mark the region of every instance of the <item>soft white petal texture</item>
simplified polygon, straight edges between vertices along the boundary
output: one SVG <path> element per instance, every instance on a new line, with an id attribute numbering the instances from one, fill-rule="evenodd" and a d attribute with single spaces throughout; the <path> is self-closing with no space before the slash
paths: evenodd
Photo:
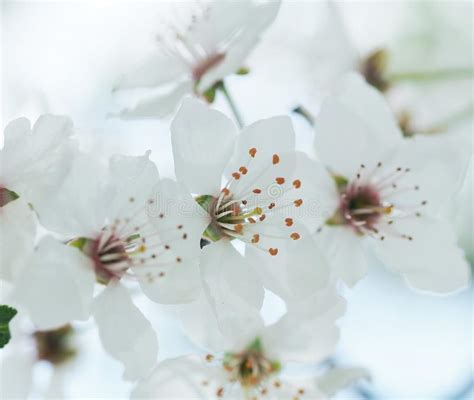
<path id="1" fill-rule="evenodd" d="M 198 299 L 191 303 L 184 305 L 177 306 L 175 309 L 176 314 L 180 320 L 184 331 L 189 338 L 200 347 L 217 352 L 223 352 L 227 350 L 232 342 L 227 338 L 221 332 L 213 309 L 203 290 Z"/>
<path id="2" fill-rule="evenodd" d="M 202 360 L 195 356 L 184 356 L 179 358 L 169 359 L 159 363 L 150 376 L 142 380 L 136 385 L 131 394 L 131 400 L 148 399 L 161 399 L 165 400 L 174 399 L 178 400 L 191 399 L 198 399 L 207 400 L 216 398 L 216 393 L 223 380 L 217 367 L 206 364 Z M 203 380 L 209 383 L 207 385 L 202 385 Z"/>
<path id="3" fill-rule="evenodd" d="M 272 247 L 278 249 L 278 254 L 272 257 L 268 251 L 264 251 L 252 245 L 246 246 L 246 257 L 251 264 L 256 266 L 265 287 L 286 300 L 301 300 L 307 298 L 317 291 L 325 287 L 329 278 L 330 269 L 327 260 L 317 244 L 304 226 L 295 224 L 283 231 L 279 227 L 275 228 L 276 223 L 272 223 L 272 219 L 268 219 L 267 224 L 258 229 L 260 236 L 259 245 L 265 249 Z M 289 233 L 295 231 L 301 235 L 299 240 L 288 240 Z M 275 236 L 283 238 L 276 240 Z"/>
<path id="4" fill-rule="evenodd" d="M 115 155 L 110 158 L 109 165 L 109 192 L 110 200 L 107 206 L 107 215 L 110 221 L 125 215 L 131 216 L 145 208 L 155 185 L 159 183 L 159 175 L 156 165 L 149 158 L 150 150 L 144 156 L 135 156 Z"/>
<path id="5" fill-rule="evenodd" d="M 23 199 L 19 198 L 11 202 L 0 208 L 0 279 L 11 281 L 18 275 L 25 265 L 25 261 L 33 250 L 36 231 L 36 223 L 33 211 Z"/>
<path id="6" fill-rule="evenodd" d="M 334 396 L 338 391 L 347 387 L 360 380 L 370 380 L 370 372 L 368 369 L 359 367 L 354 367 L 352 368 L 335 368 L 331 369 L 321 376 L 317 378 L 316 383 L 320 390 L 330 396 Z"/>
<path id="7" fill-rule="evenodd" d="M 348 74 L 340 83 L 331 95 L 324 102 L 315 123 L 315 150 L 320 158 L 332 171 L 349 179 L 354 178 L 360 164 L 374 164 L 384 160 L 384 155 L 390 147 L 394 146 L 402 140 L 402 136 L 395 119 L 382 95 L 364 81 L 362 77 L 356 74 Z"/>
<path id="8" fill-rule="evenodd" d="M 31 256 L 16 283 L 15 301 L 26 310 L 37 327 L 43 330 L 57 328 L 73 320 L 85 320 L 89 317 L 95 279 L 92 263 L 78 249 L 66 245 L 46 235 L 41 241 L 36 251 Z"/>
<path id="9" fill-rule="evenodd" d="M 157 359 L 158 349 L 157 337 L 150 323 L 133 303 L 127 290 L 119 282 L 110 282 L 104 290 L 95 300 L 93 306 L 93 315 L 98 326 L 101 341 L 106 351 L 113 357 L 123 363 L 125 369 L 124 374 L 124 380 L 135 380 L 149 373 Z"/>
<path id="10" fill-rule="evenodd" d="M 341 14 L 337 3 L 330 1 L 325 3 L 327 10 L 321 25 L 310 44 L 311 48 L 308 52 L 308 57 L 312 57 L 306 62 L 311 70 L 307 72 L 314 82 L 316 89 L 329 89 L 343 74 L 356 69 L 359 62 L 359 54 L 347 31 L 345 23 Z"/>
<path id="11" fill-rule="evenodd" d="M 213 31 L 212 39 L 214 39 L 220 34 L 215 30 L 222 29 L 222 37 L 224 41 L 228 37 L 233 37 L 230 44 L 226 50 L 224 60 L 215 67 L 209 70 L 202 78 L 199 85 L 200 90 L 205 90 L 215 83 L 236 72 L 239 68 L 244 66 L 245 60 L 253 49 L 259 42 L 261 33 L 273 22 L 278 12 L 281 1 L 269 1 L 265 3 L 261 3 L 245 1 L 234 2 L 225 1 L 223 2 L 215 2 L 215 7 L 211 11 L 211 16 L 215 16 L 215 20 L 208 19 L 207 29 L 212 27 Z M 241 25 L 234 28 L 229 23 L 230 16 L 236 21 L 236 25 L 239 25 L 238 17 L 242 18 Z M 216 15 L 223 12 L 227 15 Z"/>
<path id="12" fill-rule="evenodd" d="M 16 192 L 20 195 L 25 196 L 27 201 L 34 203 L 40 198 L 49 194 L 68 172 L 70 156 L 73 144 L 70 138 L 72 134 L 72 123 L 69 118 L 47 114 L 40 116 L 31 130 L 29 120 L 20 118 L 11 122 L 5 129 L 5 139 L 4 146 L 0 154 L 0 185 Z"/>
<path id="13" fill-rule="evenodd" d="M 157 256 L 157 262 L 166 263 L 170 266 L 164 269 L 165 275 L 158 279 L 150 279 L 146 272 L 142 275 L 140 265 L 133 270 L 139 278 L 140 284 L 144 292 L 153 300 L 160 303 L 171 304 L 190 302 L 199 296 L 201 288 L 201 282 L 198 262 L 201 250 L 200 245 L 202 234 L 210 222 L 209 216 L 190 195 L 184 186 L 169 179 L 163 179 L 154 189 L 152 198 L 155 202 L 147 207 L 147 216 L 153 227 L 158 243 L 169 245 L 169 249 Z M 179 262 L 175 261 L 179 258 Z"/>
<path id="14" fill-rule="evenodd" d="M 41 224 L 47 228 L 63 235 L 68 239 L 80 237 L 97 237 L 104 225 L 108 205 L 106 168 L 93 157 L 77 152 L 74 157 L 73 164 L 70 172 L 61 185 L 55 188 L 54 196 L 42 199 L 35 206 Z"/>
<path id="15" fill-rule="evenodd" d="M 449 223 L 425 217 L 418 218 L 414 217 L 405 219 L 396 219 L 393 225 L 393 229 L 400 234 L 410 235 L 414 240 L 409 240 L 394 236 L 389 236 L 383 241 L 374 241 L 375 249 L 378 256 L 386 265 L 396 272 L 402 274 L 410 285 L 415 288 L 431 292 L 444 293 L 467 287 L 470 281 L 470 269 L 462 251 L 458 246 L 452 227 Z"/>
<path id="16" fill-rule="evenodd" d="M 210 109 L 199 101 L 191 98 L 186 98 L 171 125 L 173 152 L 175 163 L 175 171 L 177 180 L 185 184 L 192 193 L 219 195 L 222 173 L 233 151 L 236 132 L 235 126 L 230 119 L 220 112 Z"/>
<path id="17" fill-rule="evenodd" d="M 258 274 L 253 267 L 232 245 L 229 241 L 222 239 L 203 248 L 200 264 L 204 290 L 215 312 L 221 331 L 227 336 L 232 337 L 237 334 L 243 336 L 243 330 L 251 331 L 262 324 L 259 311 L 263 303 L 264 293 L 263 286 Z"/>
<path id="18" fill-rule="evenodd" d="M 346 309 L 346 302 L 337 294 L 335 283 L 330 283 L 323 289 L 304 301 L 293 301 L 287 304 L 287 313 L 273 325 L 268 326 L 263 335 L 266 350 L 269 354 L 284 363 L 292 361 L 317 363 L 332 354 L 339 339 L 339 329 L 335 324 L 336 320 L 344 314 Z"/>
<path id="19" fill-rule="evenodd" d="M 462 133 L 449 132 L 445 134 L 426 136 L 420 135 L 406 139 L 394 150 L 394 154 L 386 164 L 384 169 L 394 170 L 398 167 L 410 168 L 410 172 L 405 175 L 397 183 L 400 188 L 413 188 L 418 185 L 419 190 L 394 190 L 390 199 L 396 204 L 411 207 L 421 205 L 421 201 L 427 201 L 427 205 L 420 209 L 421 213 L 438 214 L 448 204 L 452 203 L 461 186 L 467 170 L 472 152 L 472 131 L 467 136 Z"/>
<path id="20" fill-rule="evenodd" d="M 294 151 L 295 145 L 295 135 L 292 123 L 290 118 L 286 116 L 277 116 L 270 118 L 260 120 L 248 126 L 238 135 L 232 157 L 226 172 L 231 173 L 237 170 L 241 166 L 245 166 L 250 162 L 249 150 L 255 148 L 257 151 L 255 158 L 251 160 L 249 167 L 249 173 L 253 170 L 258 170 L 261 166 L 272 162 L 272 156 L 275 154 L 280 154 Z"/>
<path id="21" fill-rule="evenodd" d="M 11 352 L 7 355 L 3 357 L 0 366 L 0 398 L 5 399 L 26 400 L 29 396 L 33 382 L 33 369 L 35 361 L 36 361 L 33 353 L 18 346 L 15 350 L 15 352 Z"/>
<path id="22" fill-rule="evenodd" d="M 123 119 L 161 118 L 166 117 L 173 113 L 177 108 L 184 95 L 192 94 L 192 83 L 189 79 L 178 84 L 167 91 L 152 95 L 138 102 L 135 106 L 121 110 L 117 115 L 113 114 L 111 116 L 118 116 Z"/>
<path id="23" fill-rule="evenodd" d="M 185 75 L 188 71 L 185 65 L 179 58 L 162 54 L 157 48 L 157 51 L 145 60 L 134 70 L 122 76 L 118 83 L 114 89 L 127 89 L 141 87 L 147 87 L 151 88 L 163 84 L 174 81 Z"/>
<path id="24" fill-rule="evenodd" d="M 296 209 L 296 217 L 300 221 L 308 228 L 310 232 L 315 232 L 319 228 L 333 215 L 339 204 L 339 195 L 334 180 L 329 173 L 327 169 L 322 163 L 312 160 L 306 154 L 298 152 L 297 154 L 294 178 L 301 180 L 301 187 L 295 194 L 304 200 L 302 206 Z"/>
<path id="25" fill-rule="evenodd" d="M 325 226 L 320 233 L 315 234 L 315 241 L 319 243 L 330 263 L 333 275 L 338 278 L 343 280 L 348 287 L 352 287 L 368 273 L 368 265 L 363 246 L 363 237 L 357 235 L 351 228 L 344 226 Z"/>

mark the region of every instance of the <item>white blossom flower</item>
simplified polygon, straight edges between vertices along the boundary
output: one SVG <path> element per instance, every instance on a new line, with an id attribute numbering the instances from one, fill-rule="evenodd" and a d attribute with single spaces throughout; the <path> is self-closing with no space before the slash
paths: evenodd
<path id="1" fill-rule="evenodd" d="M 403 138 L 399 129 L 383 98 L 377 91 L 366 84 L 359 75 L 347 75 L 334 93 L 325 101 L 316 122 L 315 145 L 318 155 L 329 168 L 325 187 L 333 201 L 333 216 L 327 220 L 319 235 L 329 253 L 329 258 L 344 281 L 352 287 L 367 271 L 363 247 L 370 242 L 379 258 L 394 271 L 403 275 L 412 287 L 435 292 L 447 292 L 466 286 L 469 281 L 469 270 L 462 251 L 456 246 L 456 238 L 449 222 L 442 218 L 441 209 L 446 203 L 452 201 L 465 173 L 470 153 L 463 137 L 459 136 Z"/>
<path id="2" fill-rule="evenodd" d="M 206 227 L 203 236 L 211 243 L 203 249 L 200 265 L 204 286 L 218 314 L 225 316 L 239 299 L 260 309 L 263 299 L 263 285 L 285 299 L 302 298 L 325 286 L 328 278 L 327 263 L 302 222 L 315 225 L 324 217 L 321 211 L 324 206 L 313 192 L 318 189 L 307 184 L 306 180 L 314 181 L 318 165 L 310 161 L 304 154 L 295 152 L 294 134 L 290 119 L 286 117 L 276 117 L 256 122 L 245 129 L 238 135 L 232 122 L 220 112 L 210 109 L 196 99 L 185 99 L 171 126 L 176 175 L 206 212 L 204 216 L 196 215 Z M 245 258 L 235 249 L 234 243 L 245 245 Z"/>
<path id="3" fill-rule="evenodd" d="M 199 272 L 196 259 L 199 251 L 199 238 L 205 226 L 192 227 L 176 212 L 175 219 L 159 217 L 154 226 L 149 222 L 148 213 L 155 212 L 158 201 L 169 208 L 176 207 L 176 203 L 169 203 L 166 196 L 171 195 L 174 201 L 179 200 L 180 187 L 170 180 L 159 181 L 157 169 L 147 157 L 113 156 L 107 169 L 90 157 L 78 154 L 68 178 L 56 190 L 55 197 L 38 203 L 36 208 L 42 225 L 65 237 L 67 245 L 46 236 L 30 257 L 16 282 L 16 301 L 27 310 L 35 324 L 41 329 L 52 329 L 74 320 L 85 320 L 92 314 L 96 320 L 103 345 L 110 354 L 125 364 L 127 379 L 134 379 L 144 373 L 154 364 L 157 354 L 157 340 L 151 325 L 132 301 L 123 282 L 137 280 L 145 293 L 153 300 L 162 303 L 190 302 L 200 292 Z M 97 297 L 93 298 L 94 281 L 107 286 Z"/>
<path id="4" fill-rule="evenodd" d="M 188 26 L 175 26 L 170 34 L 158 37 L 158 51 L 134 71 L 124 76 L 114 89 L 147 88 L 162 88 L 161 92 L 139 102 L 134 107 L 121 111 L 119 115 L 123 117 L 161 117 L 171 114 L 176 108 L 184 95 L 193 93 L 198 96 L 203 96 L 206 91 L 229 75 L 236 73 L 244 66 L 245 60 L 258 42 L 262 33 L 274 20 L 278 11 L 280 2 L 276 0 L 265 2 L 258 2 L 251 0 L 229 1 L 216 0 L 199 5 Z"/>
<path id="5" fill-rule="evenodd" d="M 218 337 L 211 341 L 206 340 L 206 344 L 211 346 L 211 352 L 198 356 L 186 356 L 161 362 L 149 377 L 139 382 L 132 393 L 132 399 L 146 398 L 251 399 L 290 399 L 295 398 L 306 399 L 326 398 L 325 394 L 318 390 L 314 380 L 294 379 L 285 374 L 285 370 L 291 362 L 319 362 L 331 354 L 338 339 L 338 331 L 334 323 L 344 310 L 344 301 L 336 295 L 333 284 L 327 290 L 313 297 L 309 301 L 293 303 L 289 306 L 288 312 L 272 325 L 265 326 L 259 316 L 255 314 L 253 324 L 237 326 L 229 335 Z M 200 316 L 211 316 L 208 320 L 200 318 L 200 324 L 195 324 L 196 329 L 204 323 L 208 328 L 213 328 L 218 322 L 210 314 L 201 309 Z M 199 306 L 191 313 L 197 322 Z"/>

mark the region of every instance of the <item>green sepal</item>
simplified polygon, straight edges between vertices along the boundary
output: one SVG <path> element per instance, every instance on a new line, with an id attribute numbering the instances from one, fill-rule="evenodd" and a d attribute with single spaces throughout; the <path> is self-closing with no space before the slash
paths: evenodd
<path id="1" fill-rule="evenodd" d="M 14 318 L 17 313 L 17 310 L 9 306 L 5 305 L 0 305 L 0 348 L 2 348 L 10 341 L 11 337 L 9 326 L 10 321 Z"/>
<path id="2" fill-rule="evenodd" d="M 246 75 L 250 73 L 250 69 L 247 67 L 241 67 L 234 73 L 237 75 Z"/>
<path id="3" fill-rule="evenodd" d="M 263 347 L 261 339 L 258 337 L 254 339 L 247 348 L 247 350 L 251 351 L 260 352 L 258 353 L 263 352 Z"/>
<path id="4" fill-rule="evenodd" d="M 83 250 L 84 247 L 88 240 L 87 238 L 81 237 L 80 238 L 74 239 L 68 242 L 68 245 L 74 247 L 79 248 L 77 249 Z"/>
<path id="5" fill-rule="evenodd" d="M 0 207 L 2 207 L 15 200 L 19 198 L 19 196 L 17 193 L 6 188 L 0 188 Z"/>
<path id="6" fill-rule="evenodd" d="M 213 85 L 203 93 L 203 96 L 207 102 L 212 104 L 215 100 L 217 89 L 216 85 Z"/>
<path id="7" fill-rule="evenodd" d="M 343 191 L 345 189 L 349 182 L 348 179 L 341 175 L 334 175 L 336 174 L 332 175 L 332 176 L 335 183 L 339 192 Z"/>

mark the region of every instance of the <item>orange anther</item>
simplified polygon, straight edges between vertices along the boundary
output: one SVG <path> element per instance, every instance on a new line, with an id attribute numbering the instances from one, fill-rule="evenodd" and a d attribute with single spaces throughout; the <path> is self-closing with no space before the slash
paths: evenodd
<path id="1" fill-rule="evenodd" d="M 300 239 L 300 234 L 296 232 L 292 233 L 290 236 L 293 240 L 297 240 Z"/>
<path id="2" fill-rule="evenodd" d="M 261 189 L 256 188 L 256 189 L 253 190 L 253 193 L 258 194 L 262 193 L 261 192 Z"/>
<path id="3" fill-rule="evenodd" d="M 248 169 L 246 167 L 242 166 L 239 168 L 239 171 L 244 175 L 246 175 L 248 171 Z"/>
<path id="4" fill-rule="evenodd" d="M 243 225 L 241 224 L 236 224 L 235 227 L 235 232 L 237 233 L 241 233 L 243 229 Z"/>
<path id="5" fill-rule="evenodd" d="M 293 186 L 297 189 L 299 189 L 301 186 L 301 181 L 298 179 L 297 179 L 293 181 Z"/>
<path id="6" fill-rule="evenodd" d="M 254 158 L 257 152 L 257 149 L 255 148 L 251 148 L 249 151 L 250 156 L 253 158 Z"/>
<path id="7" fill-rule="evenodd" d="M 273 164 L 275 165 L 279 163 L 280 159 L 279 155 L 278 154 L 274 154 L 272 160 Z"/>
<path id="8" fill-rule="evenodd" d="M 257 243 L 259 242 L 259 238 L 260 238 L 259 234 L 254 234 L 251 240 L 252 243 Z"/>
<path id="9" fill-rule="evenodd" d="M 300 207 L 302 205 L 303 201 L 302 199 L 299 199 L 294 201 L 294 205 L 297 207 Z"/>
<path id="10" fill-rule="evenodd" d="M 285 221 L 286 226 L 290 227 L 291 226 L 293 225 L 293 219 L 291 218 L 286 218 Z"/>
<path id="11" fill-rule="evenodd" d="M 232 176 L 235 180 L 239 180 L 240 178 L 240 174 L 238 172 L 234 172 L 233 174 L 232 172 Z"/>
<path id="12" fill-rule="evenodd" d="M 281 185 L 285 183 L 285 179 L 282 177 L 278 177 L 274 180 L 278 183 L 277 184 Z"/>
<path id="13" fill-rule="evenodd" d="M 278 254 L 278 249 L 276 248 L 269 248 L 269 250 L 268 250 L 270 254 L 270 255 L 275 256 Z"/>

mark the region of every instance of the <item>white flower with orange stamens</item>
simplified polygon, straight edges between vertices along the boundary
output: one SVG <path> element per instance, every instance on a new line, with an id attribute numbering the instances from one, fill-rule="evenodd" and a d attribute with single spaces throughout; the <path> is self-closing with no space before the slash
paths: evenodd
<path id="1" fill-rule="evenodd" d="M 202 235 L 211 243 L 204 248 L 200 261 L 201 272 L 207 293 L 218 314 L 224 317 L 239 298 L 259 309 L 262 304 L 264 286 L 286 299 L 301 298 L 309 295 L 326 284 L 328 273 L 325 261 L 304 225 L 322 219 L 324 206 L 314 194 L 314 187 L 309 186 L 303 178 L 307 179 L 320 168 L 304 155 L 295 151 L 294 134 L 290 119 L 286 117 L 276 117 L 257 122 L 245 128 L 238 136 L 233 122 L 220 112 L 210 109 L 196 99 L 185 99 L 171 126 L 176 175 L 206 212 L 204 217 L 198 216 L 207 226 Z M 245 258 L 235 249 L 234 244 L 245 246 Z"/>
<path id="2" fill-rule="evenodd" d="M 169 34 L 158 37 L 159 48 L 153 55 L 134 71 L 124 76 L 114 89 L 147 88 L 162 88 L 161 92 L 141 101 L 133 107 L 121 111 L 119 115 L 125 118 L 162 117 L 171 114 L 177 107 L 184 95 L 191 94 L 202 96 L 217 83 L 229 75 L 237 73 L 244 65 L 246 58 L 258 42 L 262 33 L 274 20 L 279 9 L 280 1 L 257 2 L 252 0 L 241 0 L 237 1 L 219 0 L 197 5 L 196 13 L 192 15 L 189 25 L 183 27 L 175 26 Z"/>
<path id="3" fill-rule="evenodd" d="M 315 379 L 304 379 L 291 377 L 287 372 L 292 363 L 318 363 L 333 353 L 338 337 L 338 329 L 334 322 L 344 312 L 345 303 L 337 294 L 332 284 L 326 290 L 306 301 L 289 304 L 288 311 L 275 323 L 265 326 L 259 315 L 248 310 L 253 319 L 252 323 L 239 326 L 236 322 L 234 329 L 226 335 L 209 335 L 208 332 L 216 332 L 218 323 L 205 302 L 191 304 L 188 317 L 195 320 L 195 326 L 200 332 L 205 325 L 207 333 L 203 344 L 198 338 L 196 343 L 210 351 L 202 355 L 185 356 L 164 361 L 158 365 L 150 376 L 139 382 L 132 393 L 131 399 L 166 398 L 171 397 L 201 399 L 324 399 L 328 397 L 317 386 Z M 199 336 L 189 332 L 194 340 Z"/>
<path id="4" fill-rule="evenodd" d="M 179 303 L 191 301 L 200 293 L 200 281 L 197 260 L 200 251 L 199 238 L 206 225 L 199 225 L 199 220 L 187 220 L 185 215 L 170 212 L 182 203 L 195 203 L 181 198 L 187 195 L 176 183 L 168 180 L 160 181 L 156 167 L 147 157 L 113 156 L 107 169 L 89 156 L 78 154 L 68 177 L 47 202 L 38 202 L 36 208 L 41 224 L 64 237 L 64 244 L 47 237 L 43 239 L 17 280 L 15 298 L 19 305 L 27 310 L 35 324 L 41 329 L 52 329 L 74 320 L 85 320 L 92 314 L 96 320 L 103 345 L 107 351 L 125 365 L 126 379 L 135 379 L 152 368 L 157 356 L 157 339 L 150 323 L 133 303 L 124 282 L 138 282 L 146 295 L 158 303 Z M 97 297 L 93 298 L 94 282 L 107 286 Z M 153 225 L 149 220 L 149 214 L 159 215 Z M 196 203 L 197 212 L 202 211 Z"/>
<path id="5" fill-rule="evenodd" d="M 467 286 L 470 276 L 469 269 L 462 251 L 457 246 L 455 236 L 449 222 L 442 218 L 441 209 L 444 204 L 452 200 L 465 172 L 470 155 L 468 145 L 462 146 L 464 139 L 461 135 L 403 138 L 401 133 L 384 99 L 377 91 L 366 84 L 360 76 L 353 74 L 345 77 L 332 95 L 325 102 L 316 122 L 315 145 L 317 153 L 329 169 L 324 186 L 333 199 L 333 215 L 326 222 L 319 235 L 338 274 L 351 287 L 368 271 L 363 248 L 364 243 L 371 244 L 379 258 L 394 271 L 402 274 L 412 287 L 435 292 L 447 292 Z M 466 152 L 459 152 L 459 147 L 464 147 Z"/>

